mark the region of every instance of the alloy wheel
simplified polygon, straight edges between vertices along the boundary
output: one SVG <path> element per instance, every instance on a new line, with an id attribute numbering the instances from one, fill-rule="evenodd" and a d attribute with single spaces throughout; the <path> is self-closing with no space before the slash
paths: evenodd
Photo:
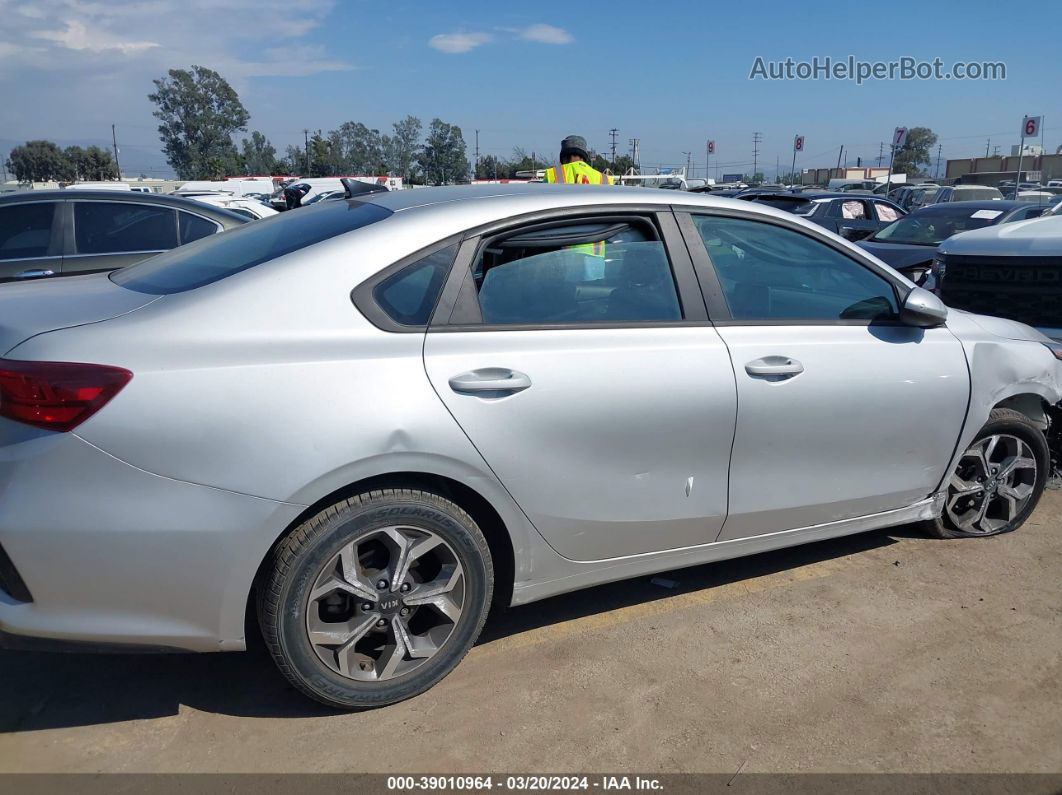
<path id="1" fill-rule="evenodd" d="M 406 675 L 423 665 L 442 648 L 456 627 L 463 611 L 465 591 L 464 569 L 450 545 L 438 535 L 424 529 L 406 526 L 392 526 L 375 530 L 344 546 L 320 571 L 309 594 L 306 613 L 306 632 L 316 654 L 329 668 L 343 676 L 360 681 L 383 681 Z"/>
<path id="2" fill-rule="evenodd" d="M 977 440 L 966 450 L 950 480 L 946 508 L 947 515 L 956 528 L 968 534 L 989 535 L 1000 531 L 1019 516 L 1033 495 L 1037 477 L 1037 463 L 1035 455 L 1027 443 L 1016 436 L 1008 434 L 996 434 Z"/>

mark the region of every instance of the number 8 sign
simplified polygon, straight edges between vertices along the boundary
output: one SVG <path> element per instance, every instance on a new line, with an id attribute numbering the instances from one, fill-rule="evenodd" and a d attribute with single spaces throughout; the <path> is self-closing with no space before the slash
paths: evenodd
<path id="1" fill-rule="evenodd" d="M 796 135 L 794 141 L 794 152 L 801 152 L 804 147 L 804 136 L 800 135 Z"/>
<path id="2" fill-rule="evenodd" d="M 1038 134 L 1041 121 L 1041 116 L 1027 116 L 1023 118 L 1022 129 L 1022 138 L 1035 138 Z"/>

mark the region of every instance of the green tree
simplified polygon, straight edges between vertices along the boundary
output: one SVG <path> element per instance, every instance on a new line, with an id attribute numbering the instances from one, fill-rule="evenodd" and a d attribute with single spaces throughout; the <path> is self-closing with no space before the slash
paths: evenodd
<path id="1" fill-rule="evenodd" d="M 422 124 L 420 119 L 408 114 L 405 118 L 392 125 L 393 135 L 386 137 L 385 148 L 385 156 L 387 164 L 387 169 L 390 174 L 401 177 L 408 182 L 412 180 L 414 167 L 420 147 L 420 139 L 422 131 Z"/>
<path id="2" fill-rule="evenodd" d="M 486 155 L 480 159 L 476 169 L 476 179 L 500 179 L 509 177 L 510 163 L 502 158 L 499 158 L 493 155 Z"/>
<path id="3" fill-rule="evenodd" d="M 460 127 L 447 123 L 435 117 L 431 123 L 423 149 L 418 157 L 418 161 L 428 183 L 435 185 L 453 184 L 468 181 L 470 169 L 466 154 L 466 146 Z"/>
<path id="4" fill-rule="evenodd" d="M 522 147 L 514 147 L 512 157 L 508 162 L 508 177 L 515 178 L 519 172 L 535 171 L 547 167 L 546 162 L 534 155 L 529 155 Z"/>
<path id="5" fill-rule="evenodd" d="M 255 175 L 271 175 L 277 170 L 277 154 L 276 150 L 263 133 L 256 130 L 252 132 L 250 139 L 242 139 L 242 156 L 244 173 Z"/>
<path id="6" fill-rule="evenodd" d="M 153 115 L 160 120 L 159 131 L 167 160 L 180 179 L 204 179 L 221 171 L 236 170 L 237 153 L 231 137 L 235 132 L 245 130 L 249 117 L 236 92 L 222 76 L 209 68 L 193 65 L 191 70 L 171 69 L 166 77 L 154 80 L 156 91 L 147 96 L 157 107 Z"/>
<path id="7" fill-rule="evenodd" d="M 16 179 L 21 182 L 61 180 L 70 178 L 70 164 L 63 151 L 54 142 L 43 140 L 32 140 L 14 148 L 10 151 L 6 165 L 8 169 L 14 173 Z"/>
<path id="8" fill-rule="evenodd" d="M 636 169 L 636 165 L 631 157 L 627 155 L 617 156 L 613 173 L 619 175 L 624 174 L 633 169 Z"/>
<path id="9" fill-rule="evenodd" d="M 931 129 L 923 127 L 909 128 L 905 145 L 896 151 L 893 163 L 893 172 L 905 174 L 909 176 L 923 176 L 920 166 L 929 165 L 932 161 L 931 149 L 936 145 L 938 137 Z"/>
<path id="10" fill-rule="evenodd" d="M 385 153 L 385 141 L 379 130 L 369 128 L 361 122 L 348 121 L 329 134 L 339 147 L 338 156 L 342 167 L 340 173 L 347 173 L 355 175 L 376 175 L 388 173 Z"/>

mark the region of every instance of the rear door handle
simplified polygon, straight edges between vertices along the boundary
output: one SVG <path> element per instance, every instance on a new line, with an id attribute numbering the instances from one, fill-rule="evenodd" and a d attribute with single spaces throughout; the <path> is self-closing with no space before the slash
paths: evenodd
<path id="1" fill-rule="evenodd" d="M 495 368 L 483 368 L 453 376 L 448 382 L 452 390 L 459 393 L 489 393 L 510 394 L 524 390 L 531 386 L 531 380 L 526 374 L 506 368 Z"/>
<path id="2" fill-rule="evenodd" d="M 767 356 L 745 364 L 745 369 L 748 374 L 755 377 L 776 376 L 792 377 L 801 373 L 805 370 L 801 363 L 789 357 L 781 356 Z"/>

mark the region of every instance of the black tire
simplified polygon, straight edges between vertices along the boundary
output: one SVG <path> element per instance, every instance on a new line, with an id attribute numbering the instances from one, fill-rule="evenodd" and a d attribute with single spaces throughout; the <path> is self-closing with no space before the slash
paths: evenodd
<path id="1" fill-rule="evenodd" d="M 382 489 L 360 494 L 328 507 L 293 530 L 274 550 L 272 566 L 259 593 L 258 614 L 264 640 L 278 668 L 295 687 L 311 698 L 336 709 L 354 709 L 377 707 L 411 698 L 429 689 L 456 667 L 476 641 L 488 613 L 493 587 L 493 566 L 487 542 L 473 519 L 455 503 L 437 494 L 410 489 Z M 395 524 L 429 532 L 445 541 L 463 568 L 463 608 L 448 637 L 428 660 L 408 673 L 380 681 L 358 681 L 330 668 L 319 657 L 307 634 L 307 608 L 311 590 L 322 569 L 345 545 Z"/>
<path id="2" fill-rule="evenodd" d="M 1010 409 L 998 408 L 991 411 L 989 420 L 971 443 L 971 448 L 978 442 L 994 435 L 1005 434 L 1017 437 L 1026 443 L 1033 454 L 1036 464 L 1035 479 L 1030 497 L 1022 510 L 1007 523 L 989 532 L 969 532 L 960 528 L 948 517 L 946 509 L 939 518 L 924 523 L 925 530 L 935 537 L 945 539 L 983 537 L 1010 532 L 1019 528 L 1036 508 L 1045 487 L 1050 466 L 1050 456 L 1046 439 L 1042 431 L 1024 414 Z M 947 482 L 950 500 L 953 493 Z"/>

